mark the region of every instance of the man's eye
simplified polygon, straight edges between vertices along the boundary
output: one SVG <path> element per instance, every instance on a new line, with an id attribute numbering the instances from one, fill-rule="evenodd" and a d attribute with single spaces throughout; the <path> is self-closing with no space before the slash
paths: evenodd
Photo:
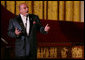
<path id="1" fill-rule="evenodd" d="M 25 7 L 24 9 L 26 9 Z"/>

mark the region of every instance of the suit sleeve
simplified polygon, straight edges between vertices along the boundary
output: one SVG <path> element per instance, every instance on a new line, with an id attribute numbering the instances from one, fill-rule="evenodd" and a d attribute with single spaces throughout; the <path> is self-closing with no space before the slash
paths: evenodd
<path id="1" fill-rule="evenodd" d="M 13 19 L 10 19 L 9 23 L 8 32 L 8 36 L 12 37 L 13 38 L 18 38 L 20 37 L 16 35 L 15 32 L 15 28 L 13 24 Z"/>
<path id="2" fill-rule="evenodd" d="M 44 34 L 45 34 L 49 33 L 45 31 L 44 28 L 41 23 L 38 16 L 36 16 L 37 26 L 38 31 L 39 31 Z"/>

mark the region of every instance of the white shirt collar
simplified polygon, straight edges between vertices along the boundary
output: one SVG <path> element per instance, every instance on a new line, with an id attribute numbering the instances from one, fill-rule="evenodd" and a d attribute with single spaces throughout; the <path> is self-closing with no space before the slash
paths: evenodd
<path id="1" fill-rule="evenodd" d="M 21 14 L 19 15 L 24 18 L 27 17 Z"/>
<path id="2" fill-rule="evenodd" d="M 27 17 L 21 14 L 19 15 L 22 17 Z M 28 15 L 28 14 L 27 13 L 27 15 Z"/>
<path id="3" fill-rule="evenodd" d="M 27 35 L 29 35 L 30 24 L 29 19 L 29 15 L 27 18 L 27 26 L 26 23 L 26 16 L 25 16 L 21 14 L 20 15 L 21 17 L 24 25 L 26 28 Z"/>

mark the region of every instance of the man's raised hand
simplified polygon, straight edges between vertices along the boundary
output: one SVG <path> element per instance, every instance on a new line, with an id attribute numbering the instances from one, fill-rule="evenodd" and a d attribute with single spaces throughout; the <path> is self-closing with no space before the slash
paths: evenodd
<path id="1" fill-rule="evenodd" d="M 50 28 L 48 24 L 47 24 L 44 29 L 47 33 L 48 32 Z"/>

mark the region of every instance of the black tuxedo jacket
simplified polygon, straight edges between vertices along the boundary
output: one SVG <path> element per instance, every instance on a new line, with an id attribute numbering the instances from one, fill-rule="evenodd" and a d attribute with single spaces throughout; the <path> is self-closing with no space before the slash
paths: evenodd
<path id="1" fill-rule="evenodd" d="M 44 28 L 41 24 L 38 16 L 33 14 L 29 14 L 30 26 L 30 31 L 29 36 L 27 36 L 24 25 L 22 21 L 21 16 L 19 15 L 14 18 L 10 19 L 9 24 L 8 31 L 8 35 L 13 38 L 16 38 L 15 47 L 15 55 L 18 56 L 28 56 L 31 51 L 31 54 L 37 54 L 37 43 L 36 36 L 36 32 L 39 31 L 42 33 L 46 34 L 47 32 L 44 31 Z M 15 30 L 16 27 L 21 31 L 23 32 L 18 36 L 15 34 Z M 35 22 L 37 23 L 34 23 Z"/>

